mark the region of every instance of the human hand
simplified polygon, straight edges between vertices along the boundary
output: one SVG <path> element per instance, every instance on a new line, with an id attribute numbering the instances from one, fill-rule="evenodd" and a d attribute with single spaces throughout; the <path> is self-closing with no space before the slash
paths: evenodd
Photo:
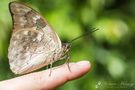
<path id="1" fill-rule="evenodd" d="M 81 62 L 73 63 L 69 63 L 69 64 L 71 71 L 71 72 L 68 70 L 67 65 L 63 65 L 56 67 L 52 68 L 52 72 L 50 77 L 49 74 L 50 71 L 48 70 L 50 69 L 42 71 L 38 72 L 36 72 L 25 75 L 11 79 L 3 81 L 0 82 L 0 90 L 52 90 L 56 88 L 57 87 L 58 87 L 71 80 L 76 79 L 80 77 L 88 72 L 90 68 L 90 63 L 87 61 L 79 61 Z"/>

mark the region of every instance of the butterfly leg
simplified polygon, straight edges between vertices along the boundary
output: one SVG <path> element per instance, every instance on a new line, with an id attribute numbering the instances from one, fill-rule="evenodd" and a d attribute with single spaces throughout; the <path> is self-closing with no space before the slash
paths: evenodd
<path id="1" fill-rule="evenodd" d="M 53 65 L 52 60 L 50 60 L 50 69 L 49 76 L 51 76 L 52 70 L 52 65 L 53 67 L 52 63 Z"/>
<path id="2" fill-rule="evenodd" d="M 50 60 L 50 64 L 48 66 L 47 64 L 47 69 L 50 69 L 49 74 L 49 76 L 51 76 L 52 70 L 52 60 Z"/>
<path id="3" fill-rule="evenodd" d="M 52 61 L 51 59 L 50 62 L 50 71 L 49 76 L 51 76 L 53 64 L 53 62 L 55 58 L 53 57 Z M 55 55 L 57 53 L 54 53 L 54 57 Z"/>
<path id="4" fill-rule="evenodd" d="M 69 64 L 70 57 L 68 53 L 66 54 L 67 58 L 66 56 L 66 62 L 65 62 L 67 65 L 70 72 L 71 72 L 71 70 Z"/>
<path id="5" fill-rule="evenodd" d="M 69 70 L 71 73 L 71 70 L 69 64 L 70 57 L 68 53 L 66 54 L 62 57 L 59 59 L 61 60 L 65 59 L 65 61 L 66 59 L 65 64 L 67 64 Z"/>

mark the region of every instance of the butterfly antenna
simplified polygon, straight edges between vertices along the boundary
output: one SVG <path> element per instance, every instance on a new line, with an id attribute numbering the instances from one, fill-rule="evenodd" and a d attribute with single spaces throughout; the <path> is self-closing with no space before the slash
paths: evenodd
<path id="1" fill-rule="evenodd" d="M 100 30 L 96 28 L 92 28 L 92 30 L 85 33 L 75 38 L 68 42 L 71 43 L 77 40 L 78 39 L 88 35 L 98 30 Z"/>

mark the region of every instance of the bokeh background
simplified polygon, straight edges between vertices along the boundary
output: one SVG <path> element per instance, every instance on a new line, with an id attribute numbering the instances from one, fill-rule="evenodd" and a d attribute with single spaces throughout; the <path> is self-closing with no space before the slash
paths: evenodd
<path id="1" fill-rule="evenodd" d="M 86 59 L 91 61 L 92 66 L 91 71 L 83 77 L 77 80 L 72 81 L 57 89 L 58 90 L 117 90 L 135 90 L 135 69 L 134 71 L 135 65 L 135 0 L 19 0 L 22 2 L 27 4 L 35 9 L 43 15 L 51 25 L 58 34 L 62 41 L 62 42 L 66 42 L 70 41 L 76 37 L 86 33 L 91 30 L 91 27 L 98 28 L 99 30 L 88 35 L 73 42 L 71 50 L 70 49 L 71 62 L 74 62 Z M 12 22 L 8 7 L 9 2 L 14 0 L 1 0 L 0 3 L 0 80 L 4 80 L 9 79 L 15 77 L 9 68 L 8 60 L 7 56 L 10 37 L 12 30 Z"/>

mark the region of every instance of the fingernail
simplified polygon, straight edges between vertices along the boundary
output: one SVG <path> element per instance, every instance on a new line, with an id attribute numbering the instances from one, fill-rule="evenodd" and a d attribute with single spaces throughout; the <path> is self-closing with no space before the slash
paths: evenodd
<path id="1" fill-rule="evenodd" d="M 88 61 L 81 61 L 76 63 L 80 66 L 90 65 L 90 62 Z"/>

